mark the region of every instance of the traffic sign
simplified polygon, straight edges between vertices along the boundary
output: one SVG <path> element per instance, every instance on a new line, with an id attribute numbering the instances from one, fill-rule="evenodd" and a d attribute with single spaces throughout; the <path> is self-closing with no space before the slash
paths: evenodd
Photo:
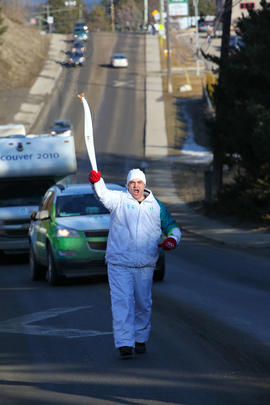
<path id="1" fill-rule="evenodd" d="M 189 5 L 188 0 L 169 0 L 169 15 L 172 16 L 188 16 L 189 14 Z"/>
<path id="2" fill-rule="evenodd" d="M 47 23 L 49 24 L 53 24 L 54 22 L 54 17 L 52 16 L 48 16 L 47 19 Z"/>
<path id="3" fill-rule="evenodd" d="M 75 7 L 77 3 L 76 4 L 76 0 L 67 0 L 69 1 L 65 1 L 65 6 L 70 7 Z"/>

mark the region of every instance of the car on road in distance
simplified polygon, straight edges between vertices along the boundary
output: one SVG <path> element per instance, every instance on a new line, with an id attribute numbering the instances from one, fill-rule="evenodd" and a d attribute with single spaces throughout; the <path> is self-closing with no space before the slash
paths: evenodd
<path id="1" fill-rule="evenodd" d="M 83 66 L 83 65 L 85 62 L 85 57 L 83 53 L 84 52 L 78 51 L 74 51 L 76 52 L 72 52 L 69 58 L 69 65 L 74 67 L 79 66 Z"/>
<path id="2" fill-rule="evenodd" d="M 74 27 L 74 30 L 85 30 L 83 31 L 88 32 L 88 28 L 87 24 L 83 21 L 80 21 L 76 23 Z"/>
<path id="3" fill-rule="evenodd" d="M 67 135 L 71 135 L 72 133 L 72 126 L 69 120 L 64 119 L 62 120 L 55 120 L 50 128 L 49 132 L 50 132 L 51 135 L 62 135 L 60 134 Z"/>
<path id="4" fill-rule="evenodd" d="M 128 60 L 126 56 L 126 55 L 120 53 L 116 53 L 111 56 L 111 63 L 112 67 L 117 68 L 124 68 L 128 67 Z"/>
<path id="5" fill-rule="evenodd" d="M 102 205 L 95 195 L 93 186 L 89 184 L 73 184 L 67 185 L 57 184 L 48 189 L 44 196 L 37 212 L 32 212 L 29 230 L 29 252 L 30 274 L 32 280 L 43 280 L 47 277 L 49 284 L 56 285 L 65 277 L 78 277 L 107 274 L 105 262 L 105 255 L 110 219 L 109 211 Z M 154 275 L 154 280 L 162 281 L 165 271 L 165 263 L 164 254 L 162 250 Z M 115 184 L 107 184 L 108 189 L 126 191 L 125 187 Z"/>
<path id="6" fill-rule="evenodd" d="M 208 22 L 204 21 L 203 21 L 199 23 L 198 27 L 198 31 L 201 32 L 211 33 L 213 30 L 213 23 Z"/>
<path id="7" fill-rule="evenodd" d="M 72 43 L 71 52 L 79 51 L 82 52 L 85 52 L 85 45 L 83 41 L 81 40 L 76 40 Z"/>
<path id="8" fill-rule="evenodd" d="M 74 29 L 73 34 L 73 39 L 76 40 L 74 39 L 79 39 L 85 41 L 88 39 L 88 35 L 86 31 L 81 29 L 76 29 L 78 28 Z"/>
<path id="9" fill-rule="evenodd" d="M 217 37 L 222 37 L 223 31 L 223 24 L 221 23 L 216 23 L 215 25 L 214 23 L 213 32 L 213 37 L 219 38 Z"/>
<path id="10" fill-rule="evenodd" d="M 230 38 L 229 45 L 229 49 L 230 53 L 233 53 L 240 50 L 240 47 L 244 45 L 243 41 L 242 36 L 238 35 L 231 35 Z"/>

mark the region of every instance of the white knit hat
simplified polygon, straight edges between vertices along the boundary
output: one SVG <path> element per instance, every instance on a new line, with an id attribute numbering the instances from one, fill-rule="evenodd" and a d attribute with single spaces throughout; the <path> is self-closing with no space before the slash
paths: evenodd
<path id="1" fill-rule="evenodd" d="M 131 180 L 138 179 L 142 180 L 145 185 L 146 185 L 146 177 L 144 173 L 144 172 L 139 169 L 134 169 L 130 170 L 127 176 L 127 186 Z"/>

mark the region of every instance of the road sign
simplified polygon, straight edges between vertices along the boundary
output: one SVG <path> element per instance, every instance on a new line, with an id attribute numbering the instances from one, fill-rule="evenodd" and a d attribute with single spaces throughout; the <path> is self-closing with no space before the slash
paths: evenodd
<path id="1" fill-rule="evenodd" d="M 188 0 L 169 0 L 169 12 L 170 16 L 188 16 L 189 14 L 189 5 Z"/>
<path id="2" fill-rule="evenodd" d="M 53 24 L 54 22 L 54 17 L 52 16 L 48 16 L 47 19 L 47 23 L 49 24 Z"/>
<path id="3" fill-rule="evenodd" d="M 76 0 L 68 0 L 70 1 L 65 1 L 65 6 L 70 7 L 75 7 L 77 3 L 76 4 Z"/>

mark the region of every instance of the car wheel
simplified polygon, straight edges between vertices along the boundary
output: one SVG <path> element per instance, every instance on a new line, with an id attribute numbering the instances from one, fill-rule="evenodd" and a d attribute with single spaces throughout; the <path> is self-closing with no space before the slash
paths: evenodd
<path id="1" fill-rule="evenodd" d="M 160 255 L 159 259 L 158 259 L 154 273 L 153 278 L 154 281 L 161 281 L 164 279 L 165 273 L 165 257 L 164 255 Z"/>
<path id="2" fill-rule="evenodd" d="M 35 255 L 34 250 L 34 249 L 31 243 L 30 242 L 29 255 L 29 260 L 30 276 L 32 281 L 45 280 L 46 272 L 46 271 L 43 267 L 38 261 Z"/>
<path id="3" fill-rule="evenodd" d="M 50 245 L 49 244 L 47 253 L 48 267 L 48 281 L 50 285 L 54 286 L 59 284 L 60 278 L 57 272 L 57 271 L 54 260 L 52 249 Z"/>

